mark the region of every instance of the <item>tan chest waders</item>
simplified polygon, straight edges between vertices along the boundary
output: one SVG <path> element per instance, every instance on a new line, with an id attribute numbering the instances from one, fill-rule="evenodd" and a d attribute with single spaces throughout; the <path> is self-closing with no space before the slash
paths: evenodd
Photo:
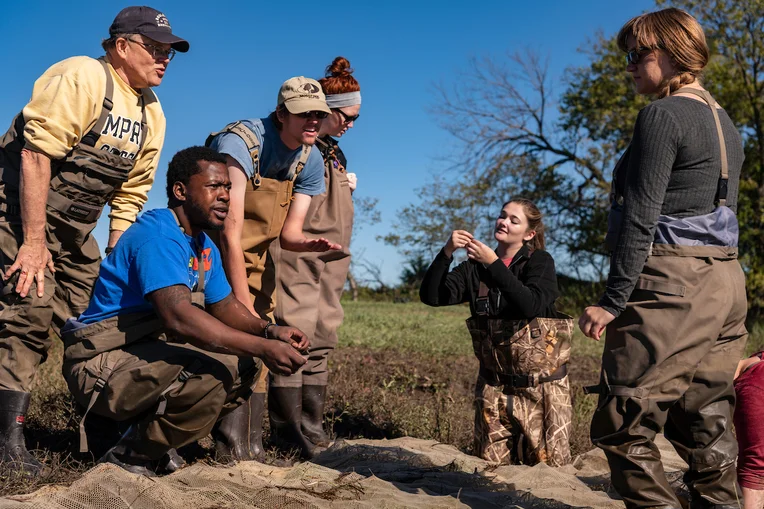
<path id="1" fill-rule="evenodd" d="M 599 393 L 599 402 L 592 420 L 591 440 L 604 451 L 611 468 L 613 485 L 629 507 L 680 507 L 680 502 L 665 476 L 654 439 L 661 429 L 689 466 L 685 479 L 692 499 L 690 507 L 736 507 L 740 498 L 735 469 L 737 445 L 731 430 L 734 397 L 733 376 L 747 340 L 745 278 L 737 259 L 737 221 L 725 202 L 728 174 L 725 142 L 715 103 L 709 94 L 684 87 L 678 92 L 698 95 L 706 101 L 713 114 L 720 145 L 720 175 L 715 210 L 710 214 L 679 219 L 665 216 L 659 218 L 649 255 L 624 311 L 607 326 L 600 383 L 586 391 Z M 681 232 L 692 224 L 693 240 L 684 238 Z"/>
<path id="2" fill-rule="evenodd" d="M 211 134 L 207 141 L 218 134 L 233 133 L 240 137 L 245 143 L 252 159 L 254 174 L 250 180 L 245 194 L 244 207 L 244 220 L 241 244 L 244 256 L 250 294 L 256 312 L 263 318 L 273 321 L 273 311 L 275 307 L 275 269 L 272 262 L 268 257 L 268 249 L 272 242 L 279 237 L 287 215 L 292 198 L 294 182 L 307 161 L 311 147 L 304 146 L 300 157 L 293 162 L 287 179 L 283 181 L 260 176 L 260 144 L 255 133 L 240 122 L 235 122 L 225 127 L 222 131 Z"/>
<path id="3" fill-rule="evenodd" d="M 106 91 L 100 114 L 88 132 L 63 160 L 52 161 L 50 182 L 47 198 L 47 213 L 46 240 L 56 268 L 55 275 L 46 270 L 44 297 L 37 297 L 34 283 L 27 298 L 20 299 L 13 290 L 18 275 L 5 282 L 0 301 L 0 374 L 0 389 L 26 391 L 30 389 L 37 366 L 44 359 L 51 344 L 48 331 L 51 326 L 57 333 L 68 317 L 80 315 L 87 307 L 100 264 L 100 251 L 91 233 L 105 205 L 127 179 L 135 161 L 98 148 L 98 141 L 113 107 L 114 83 L 106 61 L 101 59 L 106 78 Z M 20 113 L 0 141 L 0 263 L 3 270 L 12 264 L 23 241 L 19 201 L 19 191 L 24 120 Z M 142 117 L 142 133 L 136 155 L 140 153 L 147 132 L 145 101 L 141 95 Z"/>

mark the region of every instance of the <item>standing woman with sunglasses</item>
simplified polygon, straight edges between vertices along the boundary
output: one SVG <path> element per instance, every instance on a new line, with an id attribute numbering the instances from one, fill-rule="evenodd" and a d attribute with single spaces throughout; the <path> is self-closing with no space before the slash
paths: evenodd
<path id="1" fill-rule="evenodd" d="M 235 297 L 246 306 L 251 313 L 270 322 L 262 330 L 251 332 L 268 339 L 275 338 L 273 315 L 275 307 L 275 267 L 268 253 L 269 246 L 278 238 L 282 249 L 293 251 L 317 251 L 338 250 L 343 247 L 322 237 L 306 238 L 302 231 L 304 221 L 313 196 L 323 193 L 325 188 L 321 153 L 314 148 L 322 123 L 331 111 L 327 105 L 319 83 L 309 78 L 295 77 L 283 83 L 278 95 L 276 110 L 266 118 L 242 120 L 231 123 L 218 133 L 211 133 L 206 144 L 226 156 L 231 181 L 230 206 L 219 241 L 224 267 Z M 221 419 L 212 431 L 220 457 L 237 460 L 263 459 L 262 438 L 262 424 L 268 370 L 264 368 L 249 401 Z"/>
<path id="2" fill-rule="evenodd" d="M 325 77 L 319 80 L 332 113 L 322 122 L 316 146 L 324 158 L 324 178 L 326 192 L 312 198 L 302 230 L 310 238 L 325 238 L 342 246 L 342 249 L 320 253 L 308 252 L 288 252 L 277 244 L 271 245 L 271 252 L 278 269 L 278 302 L 275 315 L 278 324 L 297 327 L 307 334 L 312 342 L 306 366 L 292 376 L 271 375 L 269 387 L 269 411 L 271 430 L 287 439 L 288 443 L 298 445 L 310 443 L 322 446 L 328 445 L 329 438 L 323 428 L 323 416 L 328 378 L 327 357 L 337 344 L 337 330 L 342 322 L 344 314 L 340 301 L 350 264 L 349 245 L 352 231 L 354 210 L 352 194 L 356 187 L 356 174 L 347 173 L 347 161 L 335 138 L 341 137 L 352 127 L 359 116 L 361 104 L 360 86 L 353 76 L 349 61 L 343 57 L 337 57 L 327 68 Z M 301 447 L 304 456 L 309 456 L 312 450 Z"/>
<path id="3" fill-rule="evenodd" d="M 671 8 L 634 17 L 618 33 L 618 46 L 627 54 L 627 70 L 633 77 L 637 92 L 659 98 L 639 112 L 631 144 L 614 171 L 610 229 L 606 240 L 613 252 L 606 291 L 597 305 L 588 307 L 578 322 L 584 334 L 597 340 L 606 328 L 606 339 L 599 385 L 588 390 L 600 394 L 591 429 L 592 441 L 605 452 L 611 469 L 613 484 L 628 507 L 680 507 L 680 502 L 666 479 L 654 438 L 661 429 L 690 467 L 684 477 L 692 498 L 690 507 L 738 507 L 740 499 L 735 470 L 737 445 L 731 429 L 734 401 L 733 376 L 747 339 L 745 277 L 737 260 L 738 226 L 736 215 L 740 173 L 744 157 L 741 137 L 729 117 L 702 86 L 701 74 L 710 56 L 701 26 L 690 14 Z"/>

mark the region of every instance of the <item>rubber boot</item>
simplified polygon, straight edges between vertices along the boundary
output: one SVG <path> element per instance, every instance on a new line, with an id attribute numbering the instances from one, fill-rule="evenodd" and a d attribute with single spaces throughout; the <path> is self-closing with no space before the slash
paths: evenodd
<path id="1" fill-rule="evenodd" d="M 30 394 L 25 392 L 5 390 L 0 390 L 0 462 L 0 472 L 7 473 L 12 472 L 16 475 L 29 476 L 38 476 L 44 474 L 45 469 L 43 465 L 29 453 L 26 447 L 23 432 L 26 415 L 30 400 Z"/>
<path id="2" fill-rule="evenodd" d="M 327 447 L 330 442 L 330 438 L 324 430 L 323 423 L 323 418 L 326 394 L 326 385 L 303 385 L 302 390 L 302 432 L 311 442 L 321 447 Z"/>
<path id="3" fill-rule="evenodd" d="M 169 474 L 177 471 L 186 466 L 186 462 L 179 454 L 175 448 L 171 448 L 159 461 L 158 465 L 158 469 Z"/>
<path id="4" fill-rule="evenodd" d="M 216 442 L 216 453 L 217 461 L 223 462 L 238 461 L 246 461 L 251 460 L 249 439 L 250 431 L 250 406 L 249 401 L 246 401 L 234 410 L 218 420 L 212 431 L 212 435 Z"/>
<path id="5" fill-rule="evenodd" d="M 283 450 L 297 449 L 301 459 L 310 459 L 314 457 L 315 446 L 302 432 L 301 426 L 302 414 L 302 387 L 277 387 L 270 385 L 268 391 L 269 417 L 272 443 Z"/>
<path id="6" fill-rule="evenodd" d="M 146 449 L 143 434 L 141 433 L 139 424 L 132 424 L 123 435 L 114 447 L 111 448 L 97 463 L 109 463 L 114 464 L 132 473 L 142 475 L 149 477 L 155 477 L 158 464 L 158 460 L 154 459 L 144 452 L 139 452 Z M 170 448 L 158 450 L 155 444 L 151 455 L 162 457 L 168 452 Z"/>
<path id="7" fill-rule="evenodd" d="M 253 393 L 249 400 L 250 410 L 249 433 L 249 449 L 251 458 L 262 463 L 265 459 L 265 453 L 262 440 L 263 434 L 263 427 L 262 427 L 265 408 L 265 400 L 266 394 L 264 393 Z"/>

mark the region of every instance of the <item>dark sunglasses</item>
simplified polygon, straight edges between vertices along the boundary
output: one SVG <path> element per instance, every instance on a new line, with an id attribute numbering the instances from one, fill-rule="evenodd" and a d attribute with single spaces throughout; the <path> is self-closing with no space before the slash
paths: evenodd
<path id="1" fill-rule="evenodd" d="M 325 119 L 328 115 L 328 113 L 323 111 L 310 111 L 306 112 L 293 114 L 303 119 L 315 118 L 316 119 Z"/>
<path id="2" fill-rule="evenodd" d="M 345 124 L 349 124 L 355 121 L 359 118 L 360 114 L 355 115 L 351 116 L 347 114 L 339 108 L 335 108 L 334 111 L 336 111 L 340 113 L 344 118 L 343 123 Z"/>
<path id="3" fill-rule="evenodd" d="M 653 48 L 643 46 L 643 47 L 633 49 L 627 52 L 626 57 L 627 65 L 637 65 L 639 62 L 642 56 L 652 51 Z"/>

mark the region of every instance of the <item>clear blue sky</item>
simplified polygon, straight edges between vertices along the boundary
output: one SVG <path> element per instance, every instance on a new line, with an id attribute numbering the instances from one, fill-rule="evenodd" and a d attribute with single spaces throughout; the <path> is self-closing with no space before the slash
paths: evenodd
<path id="1" fill-rule="evenodd" d="M 319 76 L 335 56 L 343 55 L 351 61 L 364 94 L 361 118 L 341 142 L 351 169 L 359 177 L 358 195 L 378 198 L 383 223 L 357 231 L 351 248 L 382 268 L 388 283 L 397 283 L 403 261 L 396 250 L 374 240 L 377 235 L 389 232 L 398 210 L 417 199 L 416 189 L 427 182 L 429 173 L 444 169 L 438 158 L 452 148 L 453 140 L 426 109 L 435 105 L 434 85 L 451 83 L 472 56 L 501 56 L 528 47 L 549 56 L 551 74 L 558 80 L 566 67 L 586 64 L 586 56 L 576 51 L 599 30 L 613 35 L 627 19 L 653 7 L 652 0 L 581 0 L 445 2 L 416 1 L 356 2 L 191 1 L 160 1 L 149 4 L 166 13 L 175 33 L 189 40 L 192 50 L 173 59 L 163 82 L 157 90 L 167 118 L 167 136 L 156 180 L 146 208 L 165 207 L 165 167 L 173 154 L 184 147 L 203 143 L 207 134 L 236 119 L 265 116 L 274 108 L 279 85 L 293 75 Z M 101 56 L 100 42 L 117 12 L 130 3 L 38 1 L 4 3 L 0 26 L 5 52 L 0 98 L 0 129 L 4 130 L 29 98 L 34 80 L 51 64 L 73 55 Z M 104 214 L 95 232 L 103 249 L 109 222 Z"/>

